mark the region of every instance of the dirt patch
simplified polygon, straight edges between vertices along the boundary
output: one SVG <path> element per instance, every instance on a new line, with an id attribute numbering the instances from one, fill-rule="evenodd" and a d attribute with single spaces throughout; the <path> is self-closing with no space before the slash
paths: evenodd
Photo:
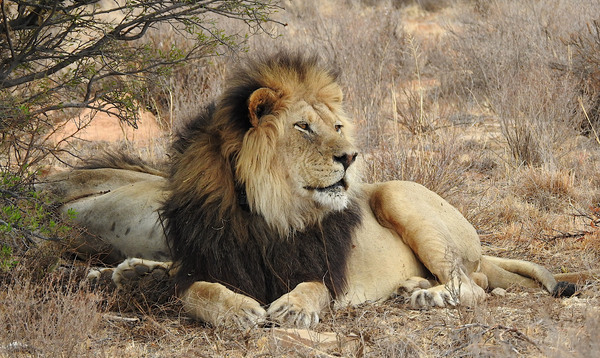
<path id="1" fill-rule="evenodd" d="M 164 131 L 160 127 L 156 118 L 152 113 L 146 112 L 140 112 L 139 119 L 136 124 L 137 129 L 125 123 L 119 121 L 117 117 L 104 113 L 95 113 L 92 118 L 92 113 L 88 108 L 82 112 L 78 118 L 74 118 L 68 121 L 55 133 L 50 138 L 55 144 L 65 138 L 73 136 L 72 140 L 77 140 L 89 142 L 100 141 L 110 142 L 127 141 L 135 144 L 146 145 L 152 141 L 164 135 Z"/>

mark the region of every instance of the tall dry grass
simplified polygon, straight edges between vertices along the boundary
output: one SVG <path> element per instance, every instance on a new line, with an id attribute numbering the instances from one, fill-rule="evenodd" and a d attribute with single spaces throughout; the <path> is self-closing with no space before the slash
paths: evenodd
<path id="1" fill-rule="evenodd" d="M 472 221 L 485 223 L 486 231 L 503 232 L 512 231 L 505 228 L 518 226 L 525 229 L 518 235 L 538 237 L 555 229 L 569 230 L 576 226 L 570 214 L 574 212 L 570 206 L 588 207 L 598 203 L 599 188 L 595 184 L 598 148 L 595 138 L 582 130 L 582 123 L 587 122 L 583 108 L 592 108 L 597 93 L 582 88 L 582 74 L 586 79 L 586 83 L 592 82 L 589 68 L 595 66 L 593 31 L 595 16 L 600 8 L 600 2 L 577 2 L 576 6 L 570 1 L 519 2 L 515 1 L 492 1 L 473 5 L 466 2 L 456 4 L 454 18 L 446 24 L 448 34 L 430 57 L 439 71 L 441 97 L 455 102 L 462 111 L 482 114 L 491 138 L 491 146 L 484 156 L 493 169 L 489 181 L 477 182 L 479 187 L 494 186 L 484 190 L 484 198 L 463 198 L 472 204 L 474 199 L 480 202 L 480 211 L 468 215 Z M 556 196 L 545 180 L 566 175 L 571 178 L 567 185 L 568 196 Z M 585 38 L 578 47 L 567 39 Z M 522 181 L 536 183 L 524 189 Z"/>

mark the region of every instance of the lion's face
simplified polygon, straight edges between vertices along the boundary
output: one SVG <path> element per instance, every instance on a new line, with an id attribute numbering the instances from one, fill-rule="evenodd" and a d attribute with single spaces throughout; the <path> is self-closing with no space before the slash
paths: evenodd
<path id="1" fill-rule="evenodd" d="M 353 184 L 352 165 L 356 158 L 357 151 L 347 138 L 347 120 L 333 112 L 326 104 L 318 103 L 311 105 L 301 100 L 291 107 L 285 119 L 284 134 L 279 143 L 283 165 L 288 167 L 289 176 L 288 182 L 296 199 L 302 199 L 326 210 L 340 210 L 345 209 L 349 201 L 349 195 L 348 191 Z"/>
<path id="2" fill-rule="evenodd" d="M 250 110 L 260 114 L 253 118 L 254 127 L 246 135 L 238 160 L 237 174 L 245 183 L 251 209 L 263 215 L 269 223 L 285 234 L 304 227 L 319 220 L 329 212 L 343 210 L 348 206 L 357 180 L 354 162 L 358 153 L 351 140 L 351 124 L 347 119 L 341 107 L 342 94 L 337 84 L 331 84 L 309 96 L 305 93 L 298 96 L 285 97 L 268 89 L 260 89 L 250 98 Z M 253 100 L 258 101 L 258 106 L 252 107 Z"/>

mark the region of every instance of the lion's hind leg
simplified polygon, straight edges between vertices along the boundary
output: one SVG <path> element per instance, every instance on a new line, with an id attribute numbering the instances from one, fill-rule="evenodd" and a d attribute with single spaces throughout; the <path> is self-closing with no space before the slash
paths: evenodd
<path id="1" fill-rule="evenodd" d="M 400 283 L 396 290 L 392 295 L 393 298 L 402 297 L 405 302 L 409 303 L 411 308 L 420 309 L 431 307 L 439 307 L 452 306 L 456 305 L 456 300 L 453 299 L 448 290 L 437 290 L 433 291 L 429 290 L 434 286 L 431 281 L 421 277 L 412 277 Z"/>
<path id="2" fill-rule="evenodd" d="M 483 301 L 486 296 L 484 289 L 478 285 L 472 273 L 477 271 L 481 257 L 481 248 L 479 238 L 475 229 L 462 215 L 458 210 L 436 194 L 416 183 L 396 181 L 376 184 L 371 192 L 370 205 L 380 225 L 396 232 L 401 240 L 410 248 L 421 263 L 440 284 L 429 288 L 420 288 L 411 293 L 410 300 L 412 308 L 420 308 L 452 306 L 459 304 L 471 306 Z"/>
<path id="3" fill-rule="evenodd" d="M 412 294 L 418 290 L 432 288 L 432 282 L 424 278 L 415 276 L 408 279 L 400 283 L 394 293 L 392 293 L 392 298 L 402 297 L 407 301 L 409 301 Z"/>
<path id="4" fill-rule="evenodd" d="M 86 281 L 94 287 L 99 287 L 111 289 L 115 289 L 116 285 L 112 279 L 112 276 L 114 271 L 114 267 L 103 268 L 95 267 L 89 270 Z"/>
<path id="5" fill-rule="evenodd" d="M 164 282 L 170 278 L 172 262 L 165 262 L 148 260 L 137 258 L 131 258 L 124 261 L 115 268 L 112 275 L 112 279 L 118 288 L 123 288 L 127 286 L 133 285 L 150 278 L 157 282 Z"/>

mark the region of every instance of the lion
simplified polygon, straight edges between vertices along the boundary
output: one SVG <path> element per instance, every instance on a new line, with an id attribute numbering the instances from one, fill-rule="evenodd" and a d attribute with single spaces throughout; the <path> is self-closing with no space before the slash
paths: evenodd
<path id="1" fill-rule="evenodd" d="M 576 286 L 559 282 L 546 268 L 531 262 L 483 255 L 478 233 L 462 214 L 443 198 L 419 184 L 403 180 L 369 184 L 362 182 L 357 158 L 360 154 L 353 138 L 353 124 L 344 111 L 343 93 L 338 82 L 338 72 L 316 58 L 299 54 L 282 53 L 249 61 L 233 73 L 220 99 L 182 129 L 174 142 L 168 173 L 120 156 L 100 159 L 81 168 L 53 176 L 39 187 L 61 197 L 61 211 L 76 210 L 76 222 L 87 229 L 88 235 L 75 245 L 81 253 L 103 253 L 107 262 L 125 261 L 112 271 L 112 279 L 119 285 L 135 276 L 161 269 L 169 271 L 185 311 L 193 318 L 216 325 L 234 322 L 246 327 L 270 322 L 301 327 L 315 326 L 326 309 L 386 300 L 396 296 L 406 297 L 412 309 L 478 304 L 485 299 L 487 290 L 512 286 L 543 287 L 555 296 L 574 294 Z"/>

